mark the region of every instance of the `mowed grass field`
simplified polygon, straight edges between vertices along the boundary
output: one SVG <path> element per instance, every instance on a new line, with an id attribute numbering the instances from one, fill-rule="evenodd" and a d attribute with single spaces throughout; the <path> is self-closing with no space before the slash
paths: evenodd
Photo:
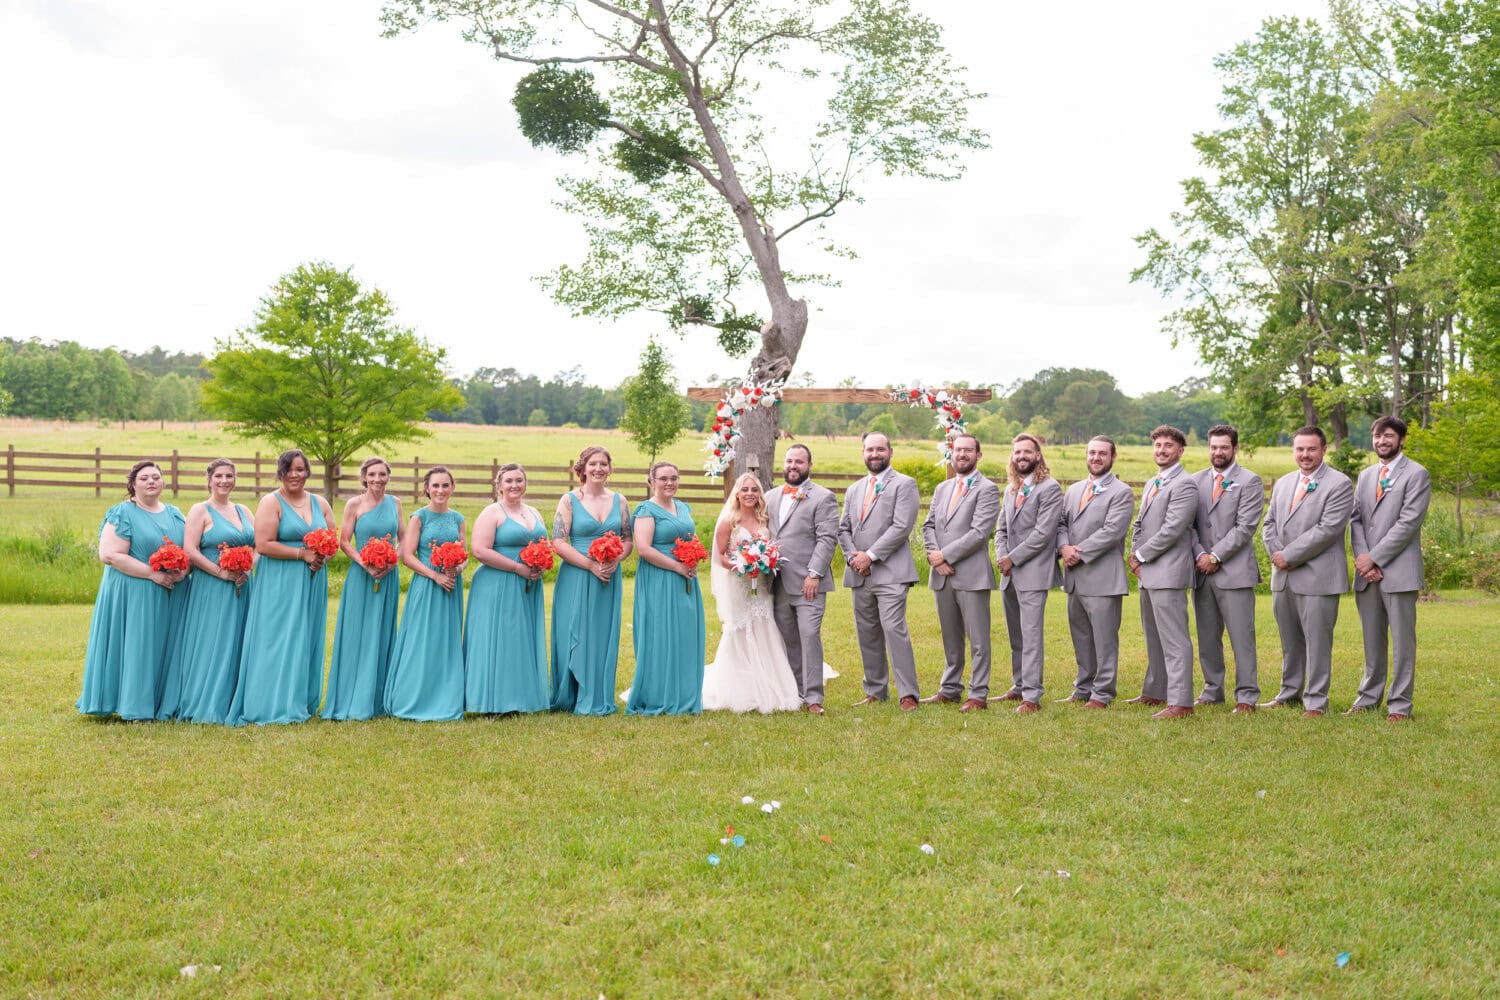
<path id="1" fill-rule="evenodd" d="M 0 996 L 535 996 L 618 997 L 1141 996 L 1485 996 L 1500 989 L 1500 699 L 1490 651 L 1500 642 L 1500 600 L 1450 591 L 1421 605 L 1416 723 L 1396 727 L 1371 714 L 1304 721 L 1296 713 L 1201 711 L 1182 723 L 1153 723 L 1146 708 L 1087 713 L 1049 701 L 1066 694 L 1074 671 L 1061 593 L 1048 602 L 1046 710 L 1028 719 L 1002 709 L 965 717 L 945 705 L 903 715 L 893 703 L 856 710 L 861 674 L 847 593 L 838 591 L 824 625 L 828 659 L 843 675 L 829 683 L 827 716 L 584 719 L 551 715 L 421 725 L 391 720 L 252 729 L 98 722 L 75 714 L 90 613 L 89 605 L 0 605 L 0 847 Z M 84 494 L 0 498 L 1 535 L 92 534 L 105 502 Z M 1334 709 L 1348 707 L 1362 666 L 1357 614 L 1350 598 L 1341 607 L 1334 664 Z M 908 608 L 924 694 L 935 690 L 942 658 L 931 594 L 916 589 Z M 1138 693 L 1146 656 L 1133 595 L 1122 627 L 1122 699 Z M 1269 597 L 1260 598 L 1258 642 L 1265 698 L 1280 675 Z M 618 687 L 632 681 L 629 584 Z M 1004 688 L 1003 626 L 996 601 L 997 691 Z M 747 839 L 743 848 L 720 844 L 728 825 Z M 719 632 L 709 597 L 709 651 Z"/>

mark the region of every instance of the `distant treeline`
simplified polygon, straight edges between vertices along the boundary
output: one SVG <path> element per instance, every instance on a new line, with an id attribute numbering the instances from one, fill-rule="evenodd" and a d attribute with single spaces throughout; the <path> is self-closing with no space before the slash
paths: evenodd
<path id="1" fill-rule="evenodd" d="M 158 347 L 139 354 L 109 348 L 97 351 L 72 342 L 22 341 L 0 337 L 0 413 L 45 419 L 186 420 L 201 416 L 199 385 L 208 377 L 202 366 L 205 358 L 200 354 L 170 353 Z"/>

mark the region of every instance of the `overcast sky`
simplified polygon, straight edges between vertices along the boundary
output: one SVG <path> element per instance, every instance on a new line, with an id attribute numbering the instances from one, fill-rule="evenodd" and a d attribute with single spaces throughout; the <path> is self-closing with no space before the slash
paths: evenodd
<path id="1" fill-rule="evenodd" d="M 379 37 L 378 0 L 260 0 L 256 3 L 16 0 L 0 5 L 0 182 L 0 311 L 6 336 L 211 353 L 214 341 L 251 322 L 256 303 L 278 276 L 306 260 L 326 258 L 387 292 L 404 322 L 447 350 L 454 374 L 487 364 L 548 376 L 577 363 L 594 383 L 612 384 L 632 371 L 653 319 L 608 323 L 570 318 L 531 278 L 581 255 L 579 226 L 552 206 L 556 174 L 570 164 L 520 138 L 509 101 L 519 69 L 498 64 L 445 25 L 393 40 Z M 865 385 L 927 381 L 1010 382 L 1048 366 L 1096 366 L 1112 371 L 1131 395 L 1166 387 L 1200 371 L 1190 345 L 1173 349 L 1158 325 L 1166 306 L 1153 290 L 1127 281 L 1140 258 L 1131 238 L 1179 206 L 1179 181 L 1195 171 L 1190 134 L 1214 126 L 1219 85 L 1211 61 L 1274 15 L 1323 16 L 1324 0 L 1148 0 L 1043 4 L 913 0 L 945 27 L 948 44 L 986 99 L 976 110 L 993 148 L 970 156 L 967 176 L 951 184 L 899 178 L 866 184 L 867 203 L 841 211 L 829 233 L 859 250 L 859 259 L 835 264 L 842 288 L 807 290 L 814 314 L 798 367 L 828 385 L 851 375 Z M 666 340 L 684 383 L 743 370 L 702 336 Z M 782 259 L 795 270 L 807 245 L 789 244 Z"/>

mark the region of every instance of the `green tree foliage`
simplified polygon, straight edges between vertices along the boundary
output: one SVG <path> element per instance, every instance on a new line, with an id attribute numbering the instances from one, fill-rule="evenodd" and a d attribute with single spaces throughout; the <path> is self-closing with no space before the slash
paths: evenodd
<path id="1" fill-rule="evenodd" d="M 376 444 L 415 440 L 428 434 L 417 424 L 432 410 L 453 410 L 462 405 L 462 396 L 443 376 L 444 353 L 393 321 L 393 308 L 379 289 L 363 290 L 350 272 L 323 262 L 312 262 L 284 275 L 260 302 L 254 324 L 220 343 L 216 354 L 206 363 L 212 377 L 203 387 L 204 408 L 227 421 L 229 429 L 248 437 L 263 437 L 280 445 L 300 447 L 324 466 L 326 491 L 332 496 L 339 464 L 356 452 Z"/>
<path id="2" fill-rule="evenodd" d="M 1136 399 L 1135 404 L 1140 416 L 1133 428 L 1134 435 L 1147 438 L 1151 429 L 1162 424 L 1174 426 L 1206 443 L 1210 427 L 1225 421 L 1226 403 L 1223 393 L 1211 388 L 1207 379 L 1195 378 L 1165 390 L 1147 393 Z M 1244 447 L 1253 444 L 1242 435 L 1241 442 Z"/>
<path id="3" fill-rule="evenodd" d="M 1006 402 L 1005 415 L 1018 425 L 1034 429 L 1044 420 L 1050 439 L 1058 443 L 1070 443 L 1084 440 L 1096 433 L 1117 435 L 1127 432 L 1135 423 L 1136 411 L 1130 399 L 1120 392 L 1112 374 L 1098 369 L 1048 368 L 1020 383 L 1011 392 Z"/>
<path id="4" fill-rule="evenodd" d="M 161 422 L 189 420 L 197 417 L 200 411 L 199 383 L 174 372 L 170 372 L 155 382 L 151 398 L 151 417 Z"/>
<path id="5" fill-rule="evenodd" d="M 652 338 L 642 353 L 638 372 L 624 383 L 625 410 L 620 425 L 653 463 L 658 453 L 680 437 L 690 416 L 689 407 L 676 382 L 670 360 L 656 339 Z"/>
<path id="6" fill-rule="evenodd" d="M 1407 452 L 1427 468 L 1436 487 L 1454 496 L 1457 529 L 1461 538 L 1464 532 L 1462 508 L 1464 496 L 1500 488 L 1500 377 L 1461 372 L 1450 379 L 1447 395 L 1429 428 L 1412 428 L 1407 441 Z"/>

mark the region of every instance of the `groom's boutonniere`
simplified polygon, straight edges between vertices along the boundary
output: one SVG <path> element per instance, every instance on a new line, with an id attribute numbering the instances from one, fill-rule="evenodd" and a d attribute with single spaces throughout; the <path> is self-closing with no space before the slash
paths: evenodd
<path id="1" fill-rule="evenodd" d="M 1304 494 L 1310 494 L 1316 491 L 1319 484 L 1317 480 L 1310 480 L 1305 487 Z"/>
<path id="2" fill-rule="evenodd" d="M 1221 488 L 1224 492 L 1228 492 L 1234 489 L 1237 484 L 1234 480 L 1226 479 L 1220 483 Z"/>
<path id="3" fill-rule="evenodd" d="M 792 497 L 793 501 L 798 501 L 805 500 L 808 495 L 806 488 L 800 486 L 793 492 Z"/>

